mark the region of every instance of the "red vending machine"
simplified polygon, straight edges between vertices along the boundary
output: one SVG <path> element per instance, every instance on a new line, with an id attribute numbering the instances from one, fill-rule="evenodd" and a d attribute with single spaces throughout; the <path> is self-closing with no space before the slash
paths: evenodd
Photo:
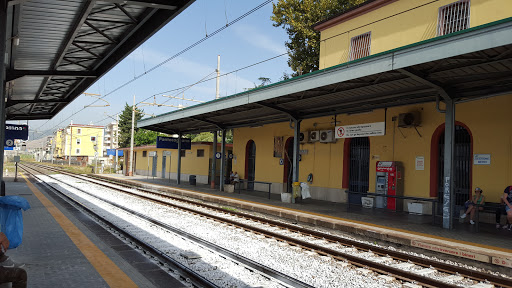
<path id="1" fill-rule="evenodd" d="M 380 194 L 398 196 L 403 196 L 403 167 L 400 162 L 394 161 L 378 161 L 376 164 L 376 193 Z M 386 208 L 392 210 L 399 211 L 403 211 L 403 200 L 394 198 L 380 197 L 376 196 L 376 208 Z"/>

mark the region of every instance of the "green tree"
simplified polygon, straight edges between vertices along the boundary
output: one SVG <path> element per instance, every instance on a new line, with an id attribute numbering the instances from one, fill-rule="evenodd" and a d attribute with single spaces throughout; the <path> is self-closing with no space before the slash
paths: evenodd
<path id="1" fill-rule="evenodd" d="M 119 147 L 124 148 L 130 146 L 131 136 L 132 114 L 132 107 L 125 103 L 125 107 L 119 117 Z M 142 119 L 143 115 L 141 110 L 138 108 L 136 108 L 135 121 Z M 135 128 L 135 132 L 138 131 L 138 128 Z"/>
<path id="2" fill-rule="evenodd" d="M 119 147 L 124 148 L 130 146 L 131 136 L 132 114 L 132 106 L 130 106 L 126 103 L 123 111 L 119 117 Z M 152 145 L 156 144 L 156 136 L 166 136 L 166 134 L 159 133 L 157 132 L 139 128 L 134 128 L 134 146 Z M 143 110 L 136 107 L 135 112 L 135 121 L 141 120 L 143 117 Z"/>
<path id="3" fill-rule="evenodd" d="M 294 71 L 293 77 L 314 71 L 318 69 L 320 46 L 320 33 L 314 30 L 312 26 L 317 23 L 339 14 L 347 9 L 365 1 L 363 0 L 278 0 L 278 2 L 273 4 L 273 15 L 270 19 L 274 22 L 273 26 L 285 29 L 290 39 L 285 44 L 289 52 L 288 66 Z"/>
<path id="4" fill-rule="evenodd" d="M 195 134 L 190 134 L 188 138 L 192 139 L 191 142 L 213 142 L 213 133 L 209 132 L 201 132 L 203 133 Z M 226 143 L 233 143 L 233 135 L 232 130 L 228 130 L 226 133 Z M 219 131 L 217 139 L 218 143 L 221 143 L 222 139 L 221 134 Z"/>

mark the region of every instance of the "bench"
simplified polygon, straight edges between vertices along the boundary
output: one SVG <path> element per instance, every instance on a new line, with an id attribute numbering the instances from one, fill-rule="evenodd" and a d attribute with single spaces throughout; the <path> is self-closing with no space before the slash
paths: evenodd
<path id="1" fill-rule="evenodd" d="M 431 202 L 432 204 L 432 224 L 435 225 L 436 209 L 436 204 L 438 203 L 438 199 L 430 198 L 422 198 L 418 197 L 402 196 L 390 195 L 374 193 L 366 192 L 356 192 L 347 190 L 345 191 L 348 195 L 353 194 L 364 196 L 378 197 L 393 198 L 398 199 L 411 200 L 425 202 Z M 347 201 L 347 211 L 350 207 L 350 201 Z"/>
<path id="2" fill-rule="evenodd" d="M 271 199 L 271 187 L 272 183 L 268 182 L 256 181 L 250 181 L 246 179 L 239 179 L 241 180 L 237 183 L 235 183 L 235 190 L 238 190 L 238 193 L 241 194 L 241 187 L 244 182 L 248 184 L 248 183 L 259 184 L 263 184 L 268 185 L 268 199 Z M 236 184 L 238 184 L 238 189 L 236 189 Z"/>
<path id="3" fill-rule="evenodd" d="M 479 214 L 482 213 L 486 213 L 495 214 L 497 209 L 501 209 L 504 205 L 500 203 L 488 202 L 484 202 L 486 203 L 482 205 L 480 204 L 475 204 L 475 206 L 479 208 L 482 207 L 484 208 L 482 210 L 478 209 L 475 210 L 475 227 L 477 233 L 479 230 Z"/>

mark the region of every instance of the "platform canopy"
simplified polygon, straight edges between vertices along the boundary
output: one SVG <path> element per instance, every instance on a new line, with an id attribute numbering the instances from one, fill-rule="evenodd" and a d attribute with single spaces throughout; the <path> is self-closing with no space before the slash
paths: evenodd
<path id="1" fill-rule="evenodd" d="M 51 118 L 61 110 L 156 32 L 190 5 L 195 0 L 136 0 L 132 1 L 112 0 L 95 1 L 87 0 L 7 0 L 6 63 L 6 116 L 8 120 L 45 119 Z"/>
<path id="2" fill-rule="evenodd" d="M 240 127 L 251 127 L 285 121 L 348 113 L 359 113 L 389 107 L 431 102 L 448 97 L 458 102 L 499 95 L 512 94 L 512 17 L 499 21 L 435 38 L 367 57 L 245 92 L 139 121 L 137 127 L 171 134 L 180 133 L 193 133 Z"/>

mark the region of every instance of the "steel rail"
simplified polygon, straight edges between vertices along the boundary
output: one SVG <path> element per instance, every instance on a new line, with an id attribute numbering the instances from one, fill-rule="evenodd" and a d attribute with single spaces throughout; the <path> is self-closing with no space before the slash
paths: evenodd
<path id="1" fill-rule="evenodd" d="M 297 287 L 314 288 L 312 286 L 264 265 L 258 263 L 250 259 L 228 250 L 222 247 L 207 241 L 157 220 L 147 216 L 141 213 L 118 204 L 114 202 L 100 198 L 85 190 L 76 187 L 72 187 L 82 192 L 93 197 L 145 220 L 177 234 L 200 244 L 218 253 L 228 257 L 254 270 L 256 270 L 279 281 L 292 286 L 293 287 Z M 70 187 L 71 185 L 53 177 L 47 176 Z M 126 193 L 126 191 L 113 187 L 106 186 L 110 189 L 114 189 L 124 193 Z M 156 200 L 160 204 L 168 206 L 173 206 L 168 203 Z M 155 199 L 144 197 L 146 200 L 155 201 Z M 86 208 L 85 208 L 89 213 L 96 215 L 95 213 Z M 91 182 L 97 185 L 102 185 L 95 182 Z M 161 251 L 159 255 L 165 256 Z M 146 243 L 148 245 L 154 249 L 154 247 Z"/>
<path id="2" fill-rule="evenodd" d="M 431 267 L 441 272 L 445 272 L 451 274 L 458 274 L 476 281 L 489 283 L 501 287 L 512 287 L 512 280 L 506 278 L 493 275 L 431 260 L 384 248 L 375 246 L 313 230 L 296 226 L 289 224 L 256 216 L 249 215 L 239 212 L 226 210 L 215 206 L 179 198 L 149 190 L 145 188 L 138 187 L 138 189 L 148 193 L 156 194 L 160 196 L 168 197 L 174 200 L 200 206 L 254 221 L 265 223 L 271 226 L 275 226 L 295 232 L 315 237 L 321 239 L 366 251 L 370 251 L 376 254 L 384 256 L 389 256 L 396 260 L 405 261 L 409 261 L 420 266 L 427 267 Z M 253 230 L 272 238 L 282 238 L 282 241 L 289 242 L 296 242 L 297 245 L 324 255 L 329 254 L 338 257 L 349 259 L 351 257 L 346 257 L 329 253 L 330 249 L 307 243 L 298 243 L 302 240 L 296 240 L 290 237 L 284 236 L 245 224 L 239 223 L 235 221 L 212 215 L 185 207 L 174 204 L 163 202 L 165 205 L 169 205 L 208 217 L 215 218 L 219 221 L 228 222 L 232 225 L 238 226 L 247 230 Z M 110 178 L 94 176 L 89 176 L 86 178 L 99 178 L 103 181 L 107 181 L 112 184 L 132 188 L 140 185 L 121 183 Z M 437 286 L 446 283 L 437 281 L 433 287 L 454 287 L 452 286 Z M 75 177 L 80 177 L 75 174 L 68 171 L 58 170 L 60 172 L 68 173 Z M 393 268 L 385 265 L 381 265 L 387 267 L 374 267 L 376 269 L 382 269 Z M 140 195 L 136 195 L 155 201 L 162 202 L 160 201 Z M 411 281 L 419 281 L 426 278 L 421 276 L 421 279 L 414 279 Z M 404 275 L 399 277 L 410 282 Z M 101 182 L 96 184 L 105 186 Z M 116 188 L 106 185 L 106 186 L 110 188 Z M 369 267 L 372 265 L 363 264 Z M 326 249 L 322 254 L 322 249 Z M 356 257 L 356 262 L 360 259 Z M 392 272 L 384 272 L 389 273 L 395 274 Z M 48 166 L 40 166 L 48 168 Z M 352 264 L 359 266 L 355 263 Z"/>
<path id="3" fill-rule="evenodd" d="M 40 180 L 46 188 L 62 197 L 66 197 L 70 201 L 79 206 L 88 213 L 99 219 L 108 226 L 113 228 L 117 232 L 127 238 L 133 243 L 144 250 L 148 251 L 158 259 L 162 263 L 166 263 L 169 267 L 178 272 L 177 274 L 184 280 L 189 279 L 191 286 L 199 288 L 221 288 L 189 268 L 168 256 L 166 254 L 150 244 L 144 241 L 140 240 L 135 236 L 113 223 L 99 216 L 93 211 L 81 203 L 66 195 L 39 178 L 24 165 L 20 165 L 20 168 L 24 170 L 33 177 Z M 39 173 L 42 172 L 35 170 Z M 52 177 L 53 179 L 58 180 Z"/>

